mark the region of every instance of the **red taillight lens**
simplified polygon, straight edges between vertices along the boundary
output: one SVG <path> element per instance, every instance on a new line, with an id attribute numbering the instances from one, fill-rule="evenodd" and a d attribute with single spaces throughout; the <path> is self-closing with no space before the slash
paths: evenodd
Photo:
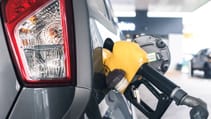
<path id="1" fill-rule="evenodd" d="M 4 15 L 6 15 L 6 18 L 7 22 L 11 22 L 19 18 L 20 17 L 22 17 L 23 19 L 24 15 L 22 14 L 29 14 L 33 11 L 35 10 L 42 5 L 48 1 L 50 0 L 8 0 L 6 5 L 5 7 L 5 11 L 8 12 Z"/>
<path id="2" fill-rule="evenodd" d="M 46 83 L 65 82 L 69 82 L 71 78 L 70 67 L 70 58 L 68 38 L 67 31 L 65 10 L 65 4 L 64 0 L 9 0 L 3 5 L 4 16 L 6 17 L 5 22 L 6 29 L 7 31 L 12 49 L 22 76 L 23 80 L 28 83 Z"/>

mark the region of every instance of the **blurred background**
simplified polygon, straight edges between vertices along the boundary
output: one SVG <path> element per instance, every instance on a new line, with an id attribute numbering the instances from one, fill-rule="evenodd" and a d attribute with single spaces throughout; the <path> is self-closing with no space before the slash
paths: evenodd
<path id="1" fill-rule="evenodd" d="M 208 48 L 211 48 L 211 17 L 210 13 L 211 9 L 211 0 L 111 0 L 111 2 L 114 12 L 115 19 L 118 23 L 120 29 L 127 40 L 131 40 L 144 34 L 149 35 L 153 35 L 161 38 L 168 44 L 171 54 L 171 63 L 170 67 L 168 71 L 165 75 L 171 79 L 174 82 L 180 86 L 190 94 L 199 97 L 207 102 L 209 111 L 211 110 L 211 59 L 211 50 Z M 189 119 L 189 108 L 177 106 L 174 104 L 172 104 L 168 111 L 164 114 L 163 119 Z M 151 99 L 149 94 L 141 94 L 143 98 L 149 102 L 153 103 Z M 146 118 L 137 110 L 138 118 Z M 145 91 L 140 92 L 144 93 Z"/>

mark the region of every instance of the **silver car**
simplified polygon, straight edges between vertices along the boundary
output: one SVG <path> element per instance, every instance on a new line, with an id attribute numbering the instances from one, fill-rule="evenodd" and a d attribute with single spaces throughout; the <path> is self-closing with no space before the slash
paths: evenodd
<path id="1" fill-rule="evenodd" d="M 18 0 L 0 0 L 1 7 L 0 20 L 0 119 L 62 119 L 77 119 L 82 116 L 91 96 L 92 84 L 95 72 L 93 68 L 94 61 L 93 56 L 93 52 L 95 48 L 104 46 L 103 45 L 105 38 L 120 39 L 120 33 L 113 18 L 111 8 L 108 0 Z"/>

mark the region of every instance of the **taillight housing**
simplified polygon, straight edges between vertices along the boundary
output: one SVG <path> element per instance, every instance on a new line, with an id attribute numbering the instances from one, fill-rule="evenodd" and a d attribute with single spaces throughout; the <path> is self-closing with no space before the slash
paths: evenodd
<path id="1" fill-rule="evenodd" d="M 69 40 L 73 40 L 68 38 L 67 24 L 65 6 L 65 0 L 8 0 L 2 6 L 3 10 L 5 26 L 11 48 L 21 75 L 24 82 L 28 84 L 40 84 L 44 83 L 48 84 L 63 83 L 71 82 L 70 49 Z"/>

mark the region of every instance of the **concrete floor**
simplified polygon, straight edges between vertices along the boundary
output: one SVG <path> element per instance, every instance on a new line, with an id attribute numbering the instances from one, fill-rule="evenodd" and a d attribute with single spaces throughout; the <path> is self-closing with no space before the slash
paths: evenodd
<path id="1" fill-rule="evenodd" d="M 177 71 L 167 72 L 166 76 L 174 82 L 184 90 L 190 95 L 201 98 L 203 100 L 207 103 L 209 112 L 211 116 L 211 79 L 206 79 L 202 78 L 202 74 L 199 72 L 198 74 L 196 71 L 196 76 L 192 77 L 191 78 L 188 74 L 184 74 L 180 72 Z M 166 112 L 161 119 L 190 119 L 189 114 L 190 108 L 189 108 L 185 106 L 178 106 L 173 102 L 169 108 Z M 151 95 L 145 91 L 140 91 L 141 95 L 144 101 L 152 103 L 148 105 L 150 105 L 153 107 L 155 104 L 156 103 Z M 140 113 L 138 113 L 138 119 L 145 119 L 146 117 L 142 116 L 144 115 Z M 210 115 L 208 119 L 211 119 L 211 117 Z M 141 93 L 145 92 L 145 94 L 143 94 Z M 144 88 L 143 90 L 145 90 Z M 138 110 L 137 112 L 139 112 Z"/>

